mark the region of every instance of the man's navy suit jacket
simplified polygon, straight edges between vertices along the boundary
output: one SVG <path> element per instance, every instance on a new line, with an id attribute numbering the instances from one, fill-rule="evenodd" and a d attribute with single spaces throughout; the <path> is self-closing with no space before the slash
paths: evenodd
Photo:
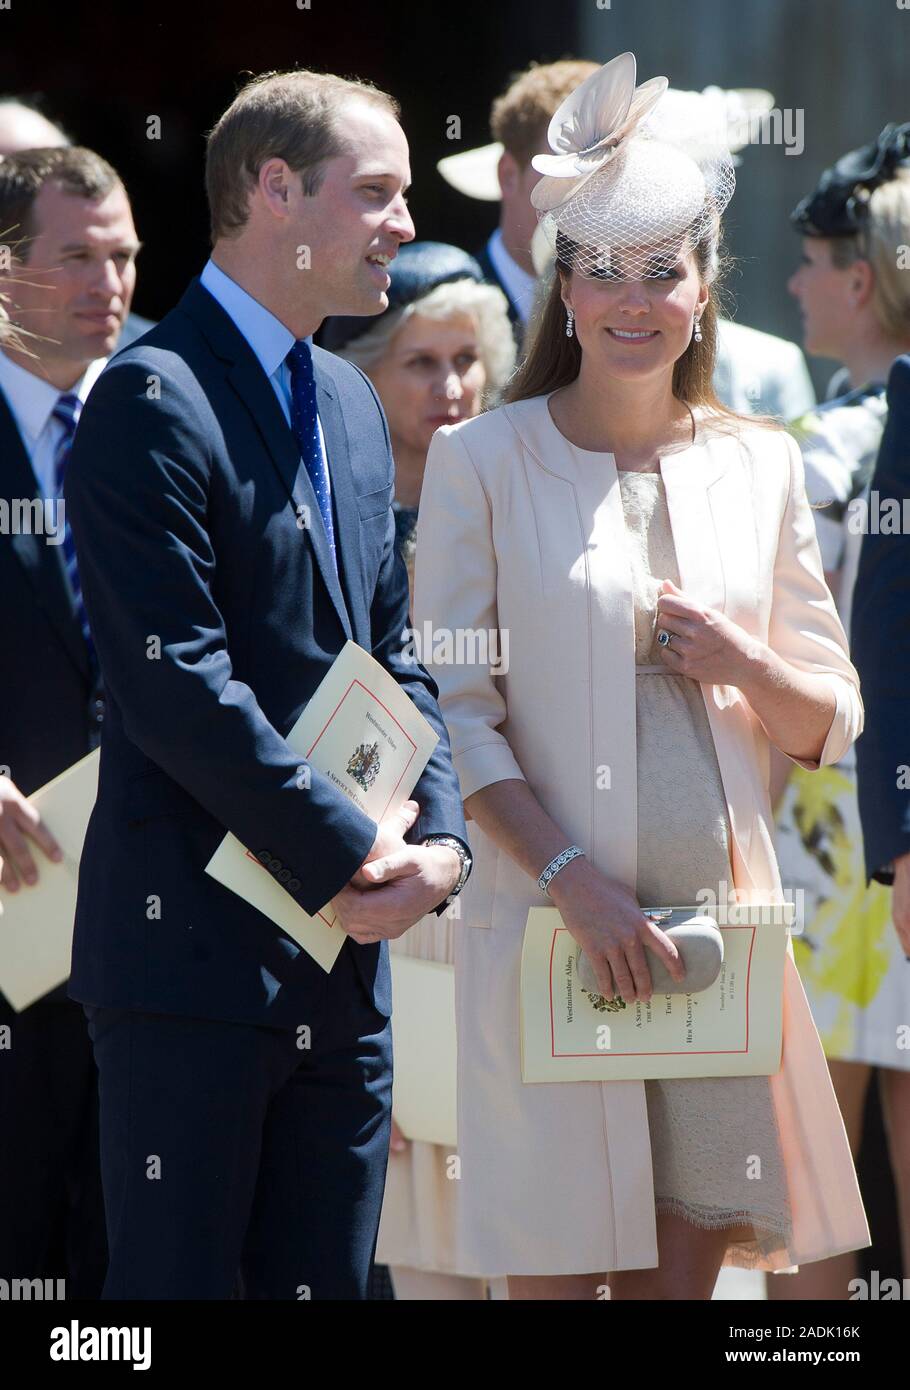
<path id="1" fill-rule="evenodd" d="M 865 713 L 865 728 L 856 745 L 859 806 L 863 833 L 867 877 L 891 884 L 894 874 L 883 867 L 910 851 L 910 792 L 899 770 L 910 763 L 910 542 L 903 528 L 896 534 L 864 534 L 853 600 L 851 624 L 851 655 L 860 677 Z M 888 415 L 869 494 L 877 492 L 882 509 L 887 499 L 895 499 L 905 514 L 910 505 L 910 356 L 899 357 L 893 364 L 887 387 Z"/>
<path id="2" fill-rule="evenodd" d="M 341 584 L 334 571 L 313 488 L 272 386 L 241 332 L 196 279 L 173 311 L 138 343 L 116 356 L 101 375 L 82 413 L 66 481 L 67 516 L 75 537 L 82 588 L 107 690 L 98 796 L 81 861 L 70 994 L 84 1003 L 285 1027 L 304 1025 L 326 977 L 321 968 L 272 922 L 203 871 L 227 829 L 235 833 L 307 912 L 317 912 L 348 882 L 373 845 L 377 824 L 286 745 L 286 736 L 347 639 L 357 642 L 388 670 L 439 734 L 439 743 L 413 794 L 422 809 L 407 841 L 440 831 L 467 838 L 458 783 L 432 677 L 408 655 L 408 581 L 395 544 L 392 460 L 385 418 L 371 385 L 357 368 L 314 348 L 317 401 L 331 476 Z M 387 944 L 363 946 L 347 941 L 378 1011 L 392 1012 Z"/>
<path id="3" fill-rule="evenodd" d="M 95 743 L 103 714 L 103 693 L 90 659 L 65 573 L 62 545 L 31 529 L 13 531 L 12 509 L 9 529 L 0 534 L 0 647 L 3 653 L 0 686 L 0 769 L 9 768 L 9 775 L 23 795 L 29 795 L 90 752 Z M 16 500 L 29 501 L 42 496 L 29 457 L 4 393 L 0 390 L 0 496 L 11 509 Z M 46 998 L 65 1001 L 66 991 L 63 985 Z M 35 854 L 39 875 L 46 861 L 40 849 Z M 62 512 L 57 512 L 55 520 L 62 526 Z"/>
<path id="4" fill-rule="evenodd" d="M 0 533 L 0 635 L 3 674 L 0 680 L 0 767 L 9 767 L 9 775 L 24 795 L 29 795 L 90 751 L 101 712 L 95 703 L 100 695 L 66 577 L 60 531 L 56 542 L 32 529 L 13 532 L 13 503 L 40 498 L 40 490 L 23 441 L 4 393 L 0 390 L 0 496 L 10 507 L 10 528 Z M 45 856 L 37 851 L 39 871 Z M 62 526 L 62 513 L 58 510 L 55 520 Z"/>

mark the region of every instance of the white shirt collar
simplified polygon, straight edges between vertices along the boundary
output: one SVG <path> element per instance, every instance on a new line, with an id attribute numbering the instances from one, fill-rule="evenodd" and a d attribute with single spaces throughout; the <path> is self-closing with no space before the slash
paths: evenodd
<path id="1" fill-rule="evenodd" d="M 522 268 L 511 256 L 504 246 L 501 229 L 497 228 L 490 237 L 487 246 L 488 255 L 500 281 L 523 321 L 527 323 L 531 313 L 537 284 L 537 279 Z"/>
<path id="2" fill-rule="evenodd" d="M 253 351 L 269 379 L 278 371 L 296 340 L 288 328 L 266 308 L 209 259 L 200 276 L 200 282 L 228 314 Z"/>
<path id="3" fill-rule="evenodd" d="M 0 386 L 6 397 L 27 446 L 31 451 L 48 422 L 61 394 L 76 394 L 83 405 L 92 387 L 106 364 L 107 358 L 99 358 L 90 363 L 81 377 L 69 391 L 62 391 L 40 376 L 25 368 L 0 351 Z"/>

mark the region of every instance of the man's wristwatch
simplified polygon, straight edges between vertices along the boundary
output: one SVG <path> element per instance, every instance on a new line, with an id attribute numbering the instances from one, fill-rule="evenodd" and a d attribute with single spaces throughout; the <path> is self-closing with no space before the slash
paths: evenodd
<path id="1" fill-rule="evenodd" d="M 455 850 L 459 857 L 460 863 L 460 872 L 458 880 L 448 895 L 447 900 L 448 902 L 460 893 L 466 882 L 472 867 L 472 857 L 462 842 L 454 836 L 443 834 L 431 834 L 423 839 L 421 843 L 426 846 L 435 845 L 441 845 L 449 847 Z"/>

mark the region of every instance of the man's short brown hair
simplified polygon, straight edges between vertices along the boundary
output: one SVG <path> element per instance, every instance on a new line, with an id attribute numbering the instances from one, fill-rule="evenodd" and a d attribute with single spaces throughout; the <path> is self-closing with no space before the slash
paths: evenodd
<path id="1" fill-rule="evenodd" d="M 265 73 L 247 82 L 207 136 L 206 187 L 210 211 L 212 241 L 236 235 L 248 221 L 248 198 L 256 183 L 261 165 L 271 158 L 281 158 L 301 177 L 304 194 L 311 197 L 320 189 L 325 162 L 344 153 L 343 129 L 336 118 L 341 105 L 353 98 L 363 99 L 398 119 L 401 111 L 395 99 L 368 82 L 305 70 Z"/>
<path id="2" fill-rule="evenodd" d="M 68 194 L 98 202 L 123 183 L 115 169 L 96 152 L 82 146 L 56 146 L 27 150 L 5 156 L 0 160 L 0 237 L 7 238 L 15 245 L 17 257 L 27 261 L 30 240 L 35 236 L 33 209 L 36 198 L 46 183 L 55 182 Z"/>
<path id="3" fill-rule="evenodd" d="M 530 68 L 515 77 L 506 91 L 493 102 L 490 121 L 492 138 L 501 143 L 522 168 L 529 163 L 533 155 L 545 147 L 547 126 L 558 108 L 570 93 L 598 68 L 598 64 L 584 60 L 567 59 L 549 64 L 532 64 Z"/>

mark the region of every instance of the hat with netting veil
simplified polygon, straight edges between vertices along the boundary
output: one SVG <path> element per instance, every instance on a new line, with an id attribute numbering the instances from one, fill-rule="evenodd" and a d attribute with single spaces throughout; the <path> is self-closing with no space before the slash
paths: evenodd
<path id="1" fill-rule="evenodd" d="M 556 111 L 547 132 L 553 154 L 534 156 L 532 166 L 543 175 L 530 194 L 542 229 L 556 250 L 558 261 L 583 275 L 595 278 L 635 280 L 660 276 L 675 265 L 681 255 L 714 234 L 735 187 L 735 171 L 729 148 L 722 138 L 694 145 L 669 112 L 661 112 L 661 100 L 668 86 L 666 77 L 656 77 L 636 88 L 636 63 L 633 53 L 623 53 L 583 82 Z"/>

